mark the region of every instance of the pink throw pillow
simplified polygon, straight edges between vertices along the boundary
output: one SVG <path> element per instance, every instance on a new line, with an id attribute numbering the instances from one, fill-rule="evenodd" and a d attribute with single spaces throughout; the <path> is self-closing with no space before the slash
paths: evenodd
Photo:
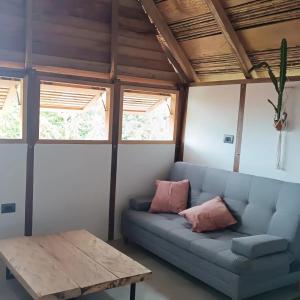
<path id="1" fill-rule="evenodd" d="M 189 180 L 184 180 L 176 182 L 168 181 L 161 181 L 157 180 L 156 183 L 157 189 L 154 198 L 153 198 L 149 212 L 154 213 L 164 213 L 162 212 L 171 213 L 178 213 L 186 209 L 187 205 L 188 198 L 189 184 Z"/>
<path id="2" fill-rule="evenodd" d="M 201 232 L 212 231 L 216 230 L 223 229 L 229 226 L 237 223 L 236 219 L 232 215 L 226 206 L 223 200 L 218 196 L 206 202 L 201 205 L 195 206 L 179 213 L 179 215 L 183 216 L 188 222 L 192 224 L 192 230 L 195 232 Z"/>

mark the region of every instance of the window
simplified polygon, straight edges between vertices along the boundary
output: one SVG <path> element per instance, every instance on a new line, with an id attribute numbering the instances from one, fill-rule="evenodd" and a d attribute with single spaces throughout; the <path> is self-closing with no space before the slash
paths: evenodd
<path id="1" fill-rule="evenodd" d="M 6 78 L 0 78 L 0 139 L 22 139 L 22 115 L 23 111 L 22 106 L 22 81 L 18 79 Z"/>
<path id="2" fill-rule="evenodd" d="M 176 95 L 174 94 L 149 92 L 134 90 L 125 90 L 123 91 L 122 122 L 122 141 L 173 141 L 174 137 L 174 125 L 176 106 Z"/>
<path id="3" fill-rule="evenodd" d="M 49 82 L 42 82 L 40 96 L 40 131 L 39 136 L 41 140 L 91 140 L 100 141 L 109 139 L 109 119 L 110 103 L 107 89 L 101 87 L 72 85 Z"/>

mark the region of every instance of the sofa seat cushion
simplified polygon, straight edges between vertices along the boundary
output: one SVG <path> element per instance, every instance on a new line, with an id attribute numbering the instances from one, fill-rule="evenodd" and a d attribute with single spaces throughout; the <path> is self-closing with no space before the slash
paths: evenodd
<path id="1" fill-rule="evenodd" d="M 204 239 L 207 238 L 206 234 L 199 233 L 193 232 L 190 228 L 182 226 L 181 228 L 175 228 L 169 231 L 166 237 L 166 240 L 177 246 L 186 250 L 189 250 L 192 242 L 200 239 Z"/>
<path id="2" fill-rule="evenodd" d="M 232 239 L 242 237 L 247 235 L 235 231 L 227 230 L 205 233 L 198 233 L 192 232 L 190 226 L 183 217 L 175 214 L 152 214 L 147 212 L 131 210 L 130 209 L 124 212 L 124 221 L 133 223 L 142 228 L 156 235 L 169 242 L 194 254 L 199 257 L 228 270 L 234 273 L 239 274 L 252 275 L 270 272 L 277 269 L 282 273 L 288 273 L 290 265 L 293 260 L 291 254 L 285 252 L 254 259 L 249 259 L 243 256 L 236 254 L 231 251 Z"/>
<path id="3" fill-rule="evenodd" d="M 136 211 L 130 209 L 124 212 L 126 213 L 125 219 L 149 231 L 186 250 L 190 250 L 192 242 L 201 239 L 210 239 L 222 241 L 227 241 L 226 245 L 228 245 L 226 249 L 230 249 L 231 243 L 232 238 L 238 238 L 246 235 L 240 233 L 229 230 L 224 230 L 205 233 L 200 233 L 192 232 L 190 224 L 182 217 L 175 214 L 153 214 L 146 212 L 140 211 Z"/>
<path id="4" fill-rule="evenodd" d="M 185 226 L 189 226 L 184 219 L 176 214 L 170 214 L 166 213 L 158 214 L 153 214 L 148 212 L 129 210 L 125 211 L 126 216 L 126 220 L 130 221 L 147 230 L 163 238 L 167 237 L 168 232 L 176 228 L 185 228 Z"/>

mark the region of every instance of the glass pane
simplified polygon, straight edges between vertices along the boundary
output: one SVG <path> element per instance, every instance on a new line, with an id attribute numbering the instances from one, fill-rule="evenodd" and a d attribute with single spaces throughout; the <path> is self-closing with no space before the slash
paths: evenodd
<path id="1" fill-rule="evenodd" d="M 138 98 L 129 97 L 128 94 L 124 94 L 123 109 L 123 117 L 122 140 L 146 140 L 151 141 L 164 140 L 168 141 L 173 139 L 173 135 L 174 123 L 173 124 L 174 117 L 172 114 L 172 101 L 170 96 L 159 97 L 150 98 L 145 95 L 142 95 Z"/>
<path id="2" fill-rule="evenodd" d="M 41 84 L 41 91 L 40 126 L 40 139 L 67 140 L 108 140 L 108 119 L 107 121 L 109 107 L 106 90 L 99 88 L 84 88 L 80 87 L 48 84 Z"/>
<path id="3" fill-rule="evenodd" d="M 22 110 L 21 87 L 21 80 L 11 79 L 0 79 L 0 139 L 22 139 Z"/>

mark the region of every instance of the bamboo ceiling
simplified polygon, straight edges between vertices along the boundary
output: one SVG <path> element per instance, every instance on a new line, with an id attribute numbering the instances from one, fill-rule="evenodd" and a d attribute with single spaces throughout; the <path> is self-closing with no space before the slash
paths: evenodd
<path id="1" fill-rule="evenodd" d="M 279 64 L 279 47 L 282 38 L 286 38 L 289 46 L 288 53 L 289 76 L 300 76 L 300 0 L 220 0 L 227 16 L 234 29 L 252 64 L 266 60 L 278 70 Z M 185 51 L 200 81 L 212 81 L 241 79 L 245 78 L 238 61 L 206 1 L 202 0 L 155 0 L 156 5 L 163 16 L 179 44 Z M 259 72 L 257 77 L 267 77 L 266 72 Z"/>

